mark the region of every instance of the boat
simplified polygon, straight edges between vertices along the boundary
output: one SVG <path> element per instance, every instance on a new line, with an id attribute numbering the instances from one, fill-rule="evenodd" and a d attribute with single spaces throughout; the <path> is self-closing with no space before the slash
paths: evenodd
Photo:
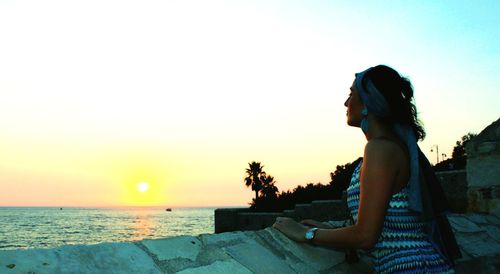
<path id="1" fill-rule="evenodd" d="M 171 212 L 173 210 L 171 208 L 167 208 L 166 210 L 167 212 Z"/>

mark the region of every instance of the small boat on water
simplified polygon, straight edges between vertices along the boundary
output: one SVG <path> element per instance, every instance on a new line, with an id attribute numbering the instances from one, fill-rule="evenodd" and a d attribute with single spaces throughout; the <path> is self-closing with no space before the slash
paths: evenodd
<path id="1" fill-rule="evenodd" d="M 173 210 L 171 208 L 167 208 L 166 210 L 167 212 L 171 212 Z"/>

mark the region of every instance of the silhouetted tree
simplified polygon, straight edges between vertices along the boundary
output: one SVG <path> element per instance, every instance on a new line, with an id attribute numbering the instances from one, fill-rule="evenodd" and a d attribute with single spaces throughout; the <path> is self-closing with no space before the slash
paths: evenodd
<path id="1" fill-rule="evenodd" d="M 346 190 L 350 182 L 353 173 L 355 169 L 359 164 L 362 159 L 361 157 L 350 163 L 343 165 L 337 165 L 336 170 L 330 174 L 331 181 L 330 182 L 331 190 L 333 193 L 334 199 L 341 199 L 343 191 Z"/>
<path id="2" fill-rule="evenodd" d="M 264 175 L 261 177 L 262 183 L 262 188 L 261 193 L 264 198 L 276 198 L 278 193 L 278 189 L 275 185 L 274 177 L 269 175 Z"/>
<path id="3" fill-rule="evenodd" d="M 246 170 L 245 185 L 248 187 L 252 186 L 251 187 L 252 191 L 255 191 L 255 202 L 258 198 L 259 193 L 262 189 L 263 185 L 263 180 L 262 180 L 266 175 L 260 162 L 256 162 L 254 161 L 250 163 L 249 164 L 249 168 L 246 169 Z"/>
<path id="4" fill-rule="evenodd" d="M 438 163 L 434 166 L 434 171 L 441 171 L 461 169 L 465 169 L 467 160 L 467 155 L 465 149 L 467 143 L 473 139 L 478 134 L 470 133 L 465 134 L 467 135 L 462 136 L 460 140 L 457 141 L 452 153 L 452 158 L 442 161 Z"/>
<path id="5" fill-rule="evenodd" d="M 466 144 L 476 136 L 477 136 L 477 134 L 471 133 L 467 133 L 466 135 L 462 136 L 461 140 L 457 141 L 455 147 L 453 148 L 452 157 L 454 159 L 466 158 L 467 157 L 465 149 Z"/>

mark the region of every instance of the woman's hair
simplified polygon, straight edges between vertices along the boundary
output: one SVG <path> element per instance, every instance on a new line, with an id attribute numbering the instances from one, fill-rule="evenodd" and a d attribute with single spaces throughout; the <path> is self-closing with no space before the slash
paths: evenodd
<path id="1" fill-rule="evenodd" d="M 425 131 L 421 123 L 417 117 L 417 112 L 415 104 L 413 102 L 413 88 L 410 82 L 407 78 L 403 77 L 395 70 L 385 65 L 379 65 L 366 72 L 364 79 L 370 79 L 375 86 L 384 96 L 390 108 L 390 115 L 384 119 L 391 123 L 394 122 L 409 125 L 413 128 L 417 140 L 423 140 L 425 137 Z"/>

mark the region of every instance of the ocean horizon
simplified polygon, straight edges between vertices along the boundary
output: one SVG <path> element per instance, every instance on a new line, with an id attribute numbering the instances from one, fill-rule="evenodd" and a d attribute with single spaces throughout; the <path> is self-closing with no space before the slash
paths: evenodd
<path id="1" fill-rule="evenodd" d="M 167 207 L 149 206 L 89 207 L 37 207 L 1 206 L 0 211 L 0 250 L 19 249 L 51 248 L 66 245 L 96 244 L 106 242 L 126 242 L 185 235 L 196 235 L 208 233 L 214 233 L 214 209 L 223 207 L 171 207 L 171 211 L 167 211 Z"/>

